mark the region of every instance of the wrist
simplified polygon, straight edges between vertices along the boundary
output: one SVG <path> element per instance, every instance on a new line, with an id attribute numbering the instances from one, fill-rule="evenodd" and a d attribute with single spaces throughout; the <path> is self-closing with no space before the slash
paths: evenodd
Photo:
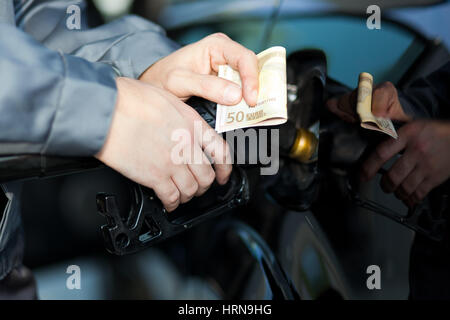
<path id="1" fill-rule="evenodd" d="M 141 75 L 138 79 L 139 80 L 161 88 L 163 88 L 162 83 L 160 79 L 163 73 L 160 67 L 159 61 L 158 61 L 146 69 Z"/>

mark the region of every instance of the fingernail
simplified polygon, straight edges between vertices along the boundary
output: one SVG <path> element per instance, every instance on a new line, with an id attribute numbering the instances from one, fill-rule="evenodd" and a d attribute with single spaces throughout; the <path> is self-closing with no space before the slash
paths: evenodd
<path id="1" fill-rule="evenodd" d="M 225 88 L 224 93 L 224 100 L 226 104 L 236 104 L 240 101 L 241 95 L 241 89 L 233 85 L 229 85 Z"/>

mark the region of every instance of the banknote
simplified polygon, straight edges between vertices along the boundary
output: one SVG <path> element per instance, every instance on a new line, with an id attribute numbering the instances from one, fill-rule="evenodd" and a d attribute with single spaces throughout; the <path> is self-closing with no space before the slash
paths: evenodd
<path id="1" fill-rule="evenodd" d="M 276 46 L 268 49 L 258 54 L 259 84 L 257 104 L 249 107 L 243 99 L 237 104 L 233 106 L 217 105 L 216 122 L 216 126 L 215 130 L 219 133 L 236 129 L 257 126 L 276 125 L 281 124 L 287 121 L 287 100 L 286 77 L 286 51 L 284 47 Z M 227 65 L 223 65 L 219 67 L 218 76 L 234 82 L 242 87 L 241 79 L 239 73 Z"/>
<path id="2" fill-rule="evenodd" d="M 359 75 L 358 89 L 357 92 L 357 112 L 361 120 L 361 126 L 366 129 L 379 131 L 384 133 L 396 139 L 398 138 L 396 130 L 391 120 L 387 118 L 377 117 L 373 115 L 371 110 L 372 100 L 373 78 L 371 74 L 364 72 Z"/>

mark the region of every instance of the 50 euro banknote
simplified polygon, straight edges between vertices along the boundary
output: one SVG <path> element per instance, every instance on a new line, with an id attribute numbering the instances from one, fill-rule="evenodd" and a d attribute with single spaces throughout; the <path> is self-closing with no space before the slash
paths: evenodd
<path id="1" fill-rule="evenodd" d="M 286 77 L 286 51 L 284 47 L 276 46 L 263 51 L 257 55 L 259 74 L 259 85 L 257 103 L 254 107 L 247 105 L 244 99 L 234 106 L 217 105 L 216 122 L 216 126 L 215 130 L 219 133 L 241 128 L 256 126 L 278 125 L 287 122 L 287 100 Z M 226 64 L 219 67 L 218 76 L 236 83 L 242 87 L 241 79 L 239 73 Z"/>
<path id="2" fill-rule="evenodd" d="M 357 92 L 357 112 L 361 120 L 361 126 L 367 129 L 382 132 L 396 139 L 399 137 L 394 126 L 391 119 L 374 116 L 371 110 L 372 106 L 372 101 L 373 79 L 372 75 L 368 73 L 364 72 L 359 75 L 358 89 Z"/>

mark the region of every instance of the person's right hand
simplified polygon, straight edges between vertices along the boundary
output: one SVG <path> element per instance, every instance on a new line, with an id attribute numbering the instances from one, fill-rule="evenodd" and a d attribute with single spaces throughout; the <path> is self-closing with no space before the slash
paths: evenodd
<path id="1" fill-rule="evenodd" d="M 401 155 L 383 176 L 380 183 L 384 192 L 389 193 L 394 192 L 397 197 L 410 207 L 420 202 L 431 190 L 450 178 L 450 125 L 448 121 L 417 120 L 404 125 L 398 132 L 398 139 L 388 139 L 378 145 L 363 164 L 361 177 L 364 182 L 373 178 L 382 166 L 395 155 L 402 151 Z"/>
<path id="2" fill-rule="evenodd" d="M 384 82 L 374 87 L 372 94 L 372 112 L 375 116 L 387 118 L 404 122 L 408 122 L 413 119 L 405 113 L 399 100 L 397 91 L 394 85 L 390 82 Z M 340 97 L 328 100 L 326 104 L 328 109 L 347 122 L 359 122 L 359 118 L 356 112 L 357 90 L 355 90 Z"/>
<path id="3" fill-rule="evenodd" d="M 222 33 L 216 33 L 206 37 L 201 40 L 186 46 L 161 59 L 147 69 L 138 79 L 168 91 L 184 101 L 193 96 L 201 97 L 214 102 L 226 105 L 236 105 L 243 97 L 249 106 L 253 106 L 257 104 L 258 88 L 258 61 L 254 52 L 234 41 Z M 242 90 L 238 85 L 231 81 L 218 77 L 219 65 L 228 65 L 239 72 L 242 82 Z"/>
<path id="4" fill-rule="evenodd" d="M 140 81 L 126 78 L 117 78 L 118 94 L 115 111 L 109 133 L 103 147 L 96 155 L 99 160 L 134 181 L 154 190 L 156 194 L 168 211 L 172 211 L 181 203 L 187 202 L 194 196 L 198 196 L 205 192 L 216 178 L 219 184 L 226 183 L 231 172 L 231 164 L 229 164 L 229 148 L 227 144 L 201 117 L 195 110 L 168 92 Z M 179 146 L 180 142 L 172 140 L 172 134 L 178 129 L 187 130 L 192 137 L 183 145 L 183 151 L 201 154 L 201 163 L 185 163 L 177 164 L 172 157 L 173 148 Z M 202 139 L 194 139 L 194 126 L 196 122 L 202 124 L 203 131 L 207 130 L 212 139 L 202 144 Z M 214 162 L 215 172 L 208 158 Z"/>

